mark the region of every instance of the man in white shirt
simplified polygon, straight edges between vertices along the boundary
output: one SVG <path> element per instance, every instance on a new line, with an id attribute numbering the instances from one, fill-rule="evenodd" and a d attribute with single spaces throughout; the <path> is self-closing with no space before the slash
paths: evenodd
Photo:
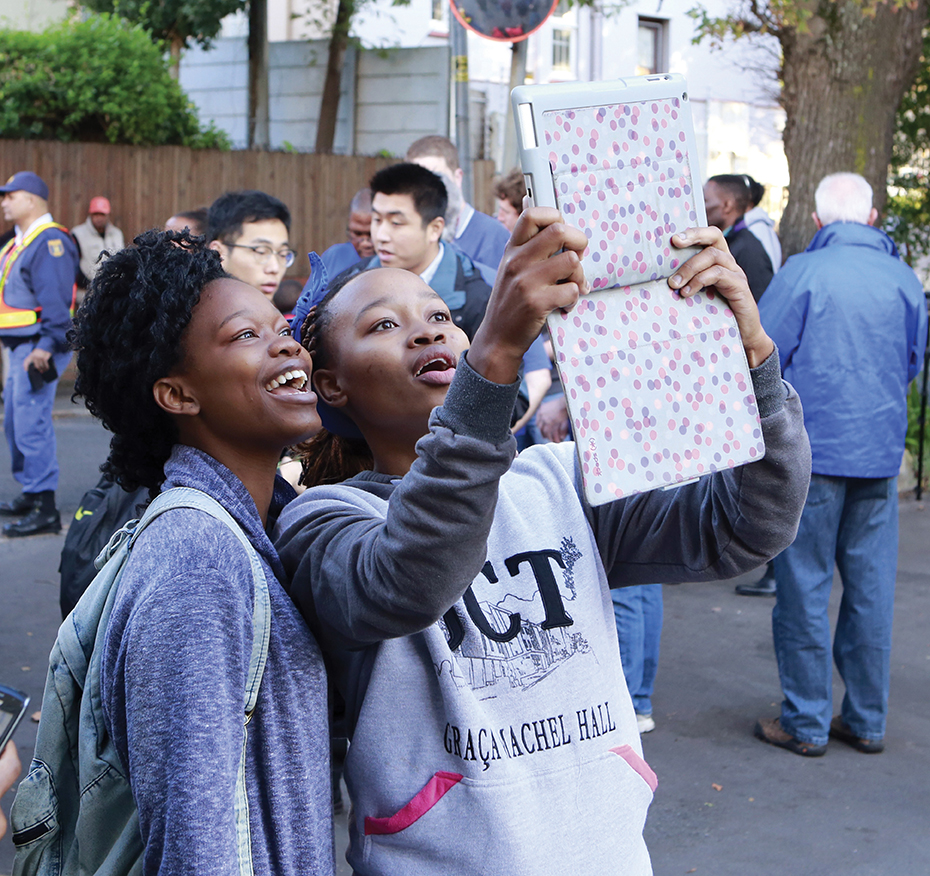
<path id="1" fill-rule="evenodd" d="M 98 270 L 103 253 L 112 253 L 124 248 L 124 233 L 110 221 L 111 205 L 108 199 L 102 196 L 94 196 L 90 202 L 86 221 L 70 230 L 78 246 L 80 259 L 79 264 L 78 287 L 87 288 Z"/>

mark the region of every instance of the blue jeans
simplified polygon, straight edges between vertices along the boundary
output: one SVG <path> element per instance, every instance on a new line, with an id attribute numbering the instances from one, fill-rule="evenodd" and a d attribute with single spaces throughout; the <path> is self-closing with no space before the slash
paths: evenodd
<path id="1" fill-rule="evenodd" d="M 660 640 L 663 618 L 662 584 L 648 584 L 618 588 L 611 591 L 623 670 L 635 711 L 640 714 L 651 714 L 653 710 L 651 700 L 659 660 Z"/>
<path id="2" fill-rule="evenodd" d="M 841 710 L 842 718 L 857 737 L 876 741 L 884 737 L 889 685 L 892 620 L 898 544 L 897 478 L 861 479 L 813 475 L 795 542 L 774 560 L 776 603 L 772 616 L 774 644 L 784 698 L 780 722 L 786 731 L 802 741 L 817 745 L 826 744 L 832 712 L 832 672 L 828 608 L 835 563 L 842 579 L 843 592 L 831 654 L 846 688 Z"/>
<path id="3" fill-rule="evenodd" d="M 58 484 L 59 470 L 56 454 L 56 444 L 52 418 L 52 412 L 58 380 L 43 384 L 37 392 L 32 390 L 28 375 L 22 365 L 35 346 L 34 342 L 24 342 L 9 351 L 9 368 L 4 391 L 4 428 L 12 461 L 12 474 L 20 484 L 23 492 L 36 493 L 55 490 Z M 71 359 L 71 351 L 53 354 L 52 360 L 61 376 Z"/>

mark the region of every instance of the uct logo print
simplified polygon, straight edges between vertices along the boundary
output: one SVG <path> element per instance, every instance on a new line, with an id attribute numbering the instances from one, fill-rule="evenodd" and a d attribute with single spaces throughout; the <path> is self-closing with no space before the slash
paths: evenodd
<path id="1" fill-rule="evenodd" d="M 571 629 L 575 623 L 567 607 L 578 598 L 573 568 L 584 556 L 571 538 L 563 538 L 560 549 L 529 551 L 507 557 L 502 564 L 504 573 L 500 578 L 492 562 L 486 563 L 479 578 L 465 593 L 460 604 L 447 611 L 439 623 L 446 637 L 452 657 L 435 666 L 438 677 L 448 672 L 458 687 L 469 687 L 484 697 L 491 696 L 498 685 L 526 690 L 547 677 L 573 656 L 590 652 L 588 639 Z M 500 585 L 497 595 L 490 599 L 488 585 Z"/>

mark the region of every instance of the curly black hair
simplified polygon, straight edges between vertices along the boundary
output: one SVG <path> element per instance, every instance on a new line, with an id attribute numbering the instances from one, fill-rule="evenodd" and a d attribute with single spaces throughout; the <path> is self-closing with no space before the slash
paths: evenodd
<path id="1" fill-rule="evenodd" d="M 151 230 L 136 237 L 133 245 L 113 254 L 101 265 L 78 312 L 68 339 L 76 353 L 78 374 L 73 391 L 112 434 L 109 457 L 100 470 L 129 491 L 145 485 L 154 496 L 164 479 L 164 466 L 178 437 L 177 427 L 169 415 L 155 403 L 152 390 L 157 380 L 168 375 L 182 359 L 182 338 L 206 283 L 228 276 L 221 266 L 219 253 L 206 248 L 202 238 L 193 239 L 188 231 L 166 232 Z"/>

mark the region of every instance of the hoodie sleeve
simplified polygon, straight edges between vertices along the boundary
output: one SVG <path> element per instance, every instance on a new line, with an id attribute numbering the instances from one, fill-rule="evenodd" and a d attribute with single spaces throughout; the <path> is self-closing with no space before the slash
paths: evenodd
<path id="1" fill-rule="evenodd" d="M 348 485 L 311 488 L 283 511 L 276 528 L 275 541 L 290 583 L 290 594 L 318 637 L 333 647 L 352 648 L 417 632 L 432 624 L 461 596 L 485 563 L 487 540 L 495 512 L 500 477 L 509 469 L 515 454 L 515 442 L 509 427 L 518 384 L 502 386 L 485 380 L 467 365 L 467 357 L 460 364 L 443 406 L 433 411 L 429 434 L 417 442 L 418 457 L 408 474 L 396 480 L 394 488 L 384 485 L 390 497 L 385 514 L 383 500 L 373 501 L 371 493 Z"/>

